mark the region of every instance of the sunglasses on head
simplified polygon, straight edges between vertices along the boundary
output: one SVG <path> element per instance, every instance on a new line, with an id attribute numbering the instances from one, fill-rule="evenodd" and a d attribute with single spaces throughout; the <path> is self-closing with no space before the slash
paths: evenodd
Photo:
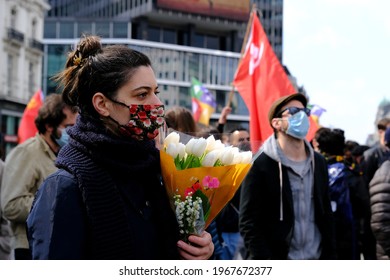
<path id="1" fill-rule="evenodd" d="M 300 111 L 304 111 L 308 117 L 309 115 L 310 117 L 310 111 L 311 111 L 310 109 L 305 107 L 306 108 L 291 107 L 287 107 L 278 114 L 278 117 L 281 117 L 284 112 L 287 111 L 292 115 L 293 115 L 299 112 Z"/>

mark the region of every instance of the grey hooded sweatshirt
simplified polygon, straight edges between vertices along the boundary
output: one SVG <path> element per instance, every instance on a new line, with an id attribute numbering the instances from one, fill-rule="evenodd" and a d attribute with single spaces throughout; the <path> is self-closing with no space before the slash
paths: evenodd
<path id="1" fill-rule="evenodd" d="M 309 143 L 305 139 L 305 147 L 308 157 L 303 161 L 299 162 L 288 159 L 284 154 L 274 136 L 270 136 L 266 141 L 259 152 L 263 152 L 278 163 L 280 178 L 282 178 L 282 165 L 287 167 L 292 194 L 294 214 L 294 226 L 292 232 L 292 236 L 288 254 L 288 259 L 302 259 L 306 260 L 313 259 L 319 259 L 321 255 L 321 234 L 315 222 L 313 187 L 314 185 L 314 152 Z M 284 207 L 282 201 L 283 197 L 281 194 L 280 201 L 280 208 Z M 280 209 L 280 219 L 283 220 L 283 209 Z M 281 179 L 280 188 L 284 185 Z"/>

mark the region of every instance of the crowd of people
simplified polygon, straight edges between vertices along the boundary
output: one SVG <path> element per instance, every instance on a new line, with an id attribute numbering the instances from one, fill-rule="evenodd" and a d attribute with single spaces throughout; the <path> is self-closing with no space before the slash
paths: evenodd
<path id="1" fill-rule="evenodd" d="M 250 132 L 244 127 L 227 125 L 232 108 L 227 106 L 222 110 L 217 124 L 206 126 L 196 123 L 190 110 L 179 105 L 166 110 L 158 96 L 158 86 L 149 58 L 142 53 L 124 46 L 102 46 L 100 38 L 95 36 L 85 36 L 68 56 L 64 70 L 55 76 L 62 93 L 47 96 L 35 122 L 38 132 L 36 136 L 15 147 L 0 166 L 0 259 L 203 259 L 223 260 L 244 259 L 345 259 L 390 259 L 390 119 L 386 118 L 377 123 L 379 142 L 371 148 L 346 139 L 342 129 L 321 127 L 310 142 L 307 138 L 310 112 L 306 96 L 298 93 L 282 97 L 274 102 L 269 109 L 268 120 L 273 132 L 257 152 L 252 167 L 238 190 L 207 229 L 200 235 L 190 235 L 187 242 L 180 240 L 175 214 L 172 210 L 161 179 L 159 152 L 156 146 L 157 131 L 165 122 L 168 128 L 196 137 L 213 137 L 242 151 L 252 151 Z"/>

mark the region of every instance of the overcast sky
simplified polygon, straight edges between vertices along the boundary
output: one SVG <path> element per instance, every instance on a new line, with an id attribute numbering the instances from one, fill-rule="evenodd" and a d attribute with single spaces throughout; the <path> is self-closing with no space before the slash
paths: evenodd
<path id="1" fill-rule="evenodd" d="M 284 0 L 284 21 L 283 62 L 297 79 L 298 84 L 304 86 L 310 98 L 310 103 L 319 105 L 327 110 L 320 119 L 320 123 L 324 126 L 344 129 L 347 140 L 354 140 L 364 145 L 368 134 L 377 132 L 374 125 L 378 104 L 385 98 L 390 99 L 390 0 Z"/>

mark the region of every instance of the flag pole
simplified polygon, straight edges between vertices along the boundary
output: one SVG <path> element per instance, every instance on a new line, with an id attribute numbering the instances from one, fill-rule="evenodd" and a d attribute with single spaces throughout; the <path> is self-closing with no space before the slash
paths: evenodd
<path id="1" fill-rule="evenodd" d="M 239 60 L 237 66 L 239 66 L 240 65 L 247 42 L 249 34 L 253 19 L 253 11 L 257 10 L 256 9 L 256 5 L 257 4 L 253 3 L 252 8 L 250 13 L 250 17 L 247 26 L 246 31 L 243 42 L 242 46 Z M 228 103 L 225 105 L 228 107 L 230 107 L 234 94 L 234 84 L 232 83 L 231 85 L 232 87 L 230 92 L 229 93 Z"/>

